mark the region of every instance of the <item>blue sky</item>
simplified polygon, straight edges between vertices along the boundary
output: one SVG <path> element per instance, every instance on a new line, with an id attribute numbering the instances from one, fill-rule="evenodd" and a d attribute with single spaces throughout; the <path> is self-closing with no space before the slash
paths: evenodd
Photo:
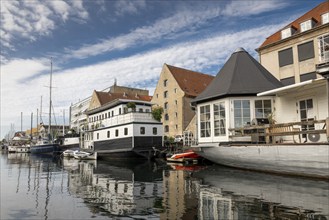
<path id="1" fill-rule="evenodd" d="M 149 89 L 152 95 L 164 63 L 208 74 L 215 75 L 231 54 L 238 47 L 243 47 L 258 60 L 256 49 L 269 36 L 323 1 L 297 0 L 288 1 L 282 0 L 197 1 L 151 0 L 47 0 L 0 0 L 1 20 L 0 31 L 1 53 L 0 79 L 1 93 L 1 123 L 0 138 L 4 137 L 9 131 L 11 124 L 15 124 L 15 130 L 21 130 L 21 112 L 23 112 L 23 130 L 30 128 L 30 116 L 32 112 L 35 116 L 41 105 L 41 95 L 43 100 L 42 109 L 43 122 L 47 123 L 49 88 L 50 58 L 53 58 L 53 103 L 57 124 L 63 124 L 63 111 L 65 111 L 67 125 L 69 105 L 90 96 L 94 90 L 101 90 L 113 85 L 116 78 L 118 85 Z"/>

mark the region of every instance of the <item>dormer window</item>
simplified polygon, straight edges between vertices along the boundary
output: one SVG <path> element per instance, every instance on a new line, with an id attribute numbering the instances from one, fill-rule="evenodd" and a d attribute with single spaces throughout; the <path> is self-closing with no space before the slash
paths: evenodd
<path id="1" fill-rule="evenodd" d="M 292 34 L 292 28 L 287 28 L 281 31 L 281 35 L 282 39 L 284 39 L 290 37 Z"/>
<path id="2" fill-rule="evenodd" d="M 312 20 L 307 20 L 307 21 L 300 23 L 300 29 L 301 27 L 300 31 L 303 32 L 311 29 L 313 25 L 311 24 L 313 24 Z"/>
<path id="3" fill-rule="evenodd" d="M 323 24 L 329 23 L 329 12 L 326 13 L 321 15 L 322 23 Z"/>

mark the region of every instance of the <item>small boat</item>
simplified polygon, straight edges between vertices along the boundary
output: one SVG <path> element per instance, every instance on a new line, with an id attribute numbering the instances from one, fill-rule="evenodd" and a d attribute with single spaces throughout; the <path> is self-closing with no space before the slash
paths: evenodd
<path id="1" fill-rule="evenodd" d="M 63 157 L 74 157 L 74 152 L 78 150 L 73 150 L 67 149 L 69 150 L 66 150 L 62 153 Z"/>
<path id="2" fill-rule="evenodd" d="M 202 157 L 198 155 L 198 154 L 194 152 L 191 149 L 184 152 L 175 154 L 168 158 L 167 157 L 167 161 L 174 162 L 178 162 L 182 163 L 187 162 L 193 161 L 191 162 L 197 161 L 197 160 L 202 158 Z"/>
<path id="3" fill-rule="evenodd" d="M 78 151 L 74 151 L 73 156 L 75 158 L 81 160 L 96 160 L 97 158 L 97 152 L 90 152 Z"/>

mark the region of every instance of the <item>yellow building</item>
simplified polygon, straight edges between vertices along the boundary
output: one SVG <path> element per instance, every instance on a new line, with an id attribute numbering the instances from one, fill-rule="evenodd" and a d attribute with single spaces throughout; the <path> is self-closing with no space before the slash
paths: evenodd
<path id="1" fill-rule="evenodd" d="M 317 65 L 329 62 L 329 1 L 325 1 L 303 15 L 272 35 L 267 38 L 257 50 L 259 54 L 261 64 L 278 79 L 285 85 L 289 85 L 306 81 L 312 79 L 321 78 L 321 76 L 316 74 Z"/>
<path id="2" fill-rule="evenodd" d="M 190 101 L 202 92 L 207 87 L 214 77 L 213 76 L 185 69 L 164 64 L 151 102 L 159 106 L 163 107 L 164 111 L 162 118 L 164 129 L 164 136 L 173 137 L 176 135 L 183 135 L 183 131 L 191 131 L 195 135 L 196 133 L 195 118 L 195 113 L 190 106 Z"/>

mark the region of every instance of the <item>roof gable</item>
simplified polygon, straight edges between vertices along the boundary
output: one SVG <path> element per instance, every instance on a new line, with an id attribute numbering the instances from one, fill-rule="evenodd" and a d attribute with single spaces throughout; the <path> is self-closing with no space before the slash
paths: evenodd
<path id="1" fill-rule="evenodd" d="M 190 96 L 195 97 L 203 91 L 210 83 L 214 78 L 214 76 L 193 71 L 165 64 L 168 69 L 175 79 L 181 89 L 186 95 Z"/>
<path id="2" fill-rule="evenodd" d="M 251 56 L 242 48 L 240 48 L 235 51 L 224 65 L 215 78 L 205 90 L 192 101 L 195 102 L 199 102 L 208 100 L 216 98 L 220 98 L 230 96 L 237 96 L 256 95 L 257 93 L 277 88 L 282 86 L 281 82 L 279 81 L 258 62 Z"/>
<path id="3" fill-rule="evenodd" d="M 286 26 L 267 38 L 266 39 L 259 48 L 261 48 L 281 40 L 281 31 L 285 29 L 290 27 L 295 29 L 296 30 L 295 34 L 300 32 L 300 23 L 312 19 L 316 22 L 315 26 L 317 26 L 322 25 L 321 20 L 321 15 L 329 11 L 329 1 L 327 0 L 306 13 Z"/>

